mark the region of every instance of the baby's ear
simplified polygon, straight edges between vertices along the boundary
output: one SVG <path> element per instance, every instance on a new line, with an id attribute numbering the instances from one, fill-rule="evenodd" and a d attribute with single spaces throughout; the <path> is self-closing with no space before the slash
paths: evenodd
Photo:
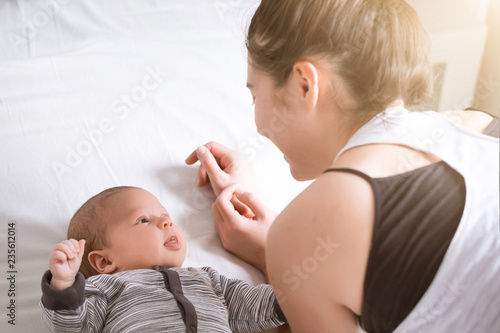
<path id="1" fill-rule="evenodd" d="M 110 261 L 105 251 L 103 250 L 96 250 L 89 253 L 88 258 L 89 262 L 95 270 L 101 274 L 110 274 L 116 271 L 116 267 L 115 264 Z"/>

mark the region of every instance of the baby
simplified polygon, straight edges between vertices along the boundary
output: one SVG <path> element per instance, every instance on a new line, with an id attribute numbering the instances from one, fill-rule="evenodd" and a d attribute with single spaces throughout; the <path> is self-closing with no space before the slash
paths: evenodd
<path id="1" fill-rule="evenodd" d="M 43 275 L 41 307 L 43 321 L 51 332 L 99 332 L 103 331 L 122 332 L 255 332 L 278 327 L 286 322 L 270 285 L 251 286 L 244 281 L 227 278 L 211 268 L 181 268 L 186 254 L 186 240 L 180 228 L 173 223 L 168 213 L 155 196 L 143 189 L 132 187 L 114 187 L 106 190 L 88 200 L 75 214 L 70 223 L 67 240 L 56 245 L 49 257 L 49 270 Z"/>

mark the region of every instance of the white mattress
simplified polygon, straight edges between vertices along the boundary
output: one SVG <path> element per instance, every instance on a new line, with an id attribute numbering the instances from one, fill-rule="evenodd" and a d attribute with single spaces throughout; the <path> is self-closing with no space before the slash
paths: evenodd
<path id="1" fill-rule="evenodd" d="M 54 245 L 65 238 L 67 225 L 72 215 L 88 198 L 104 189 L 119 185 L 132 185 L 144 188 L 156 195 L 183 229 L 188 240 L 187 266 L 212 266 L 227 276 L 245 279 L 254 284 L 264 282 L 261 273 L 223 249 L 216 233 L 210 207 L 214 199 L 210 188 L 196 188 L 196 166 L 186 166 L 183 161 L 197 146 L 213 140 L 244 152 L 251 162 L 255 176 L 258 195 L 274 210 L 280 211 L 306 184 L 293 181 L 283 157 L 270 142 L 258 135 L 255 129 L 251 96 L 246 87 L 246 52 L 244 46 L 245 30 L 258 1 L 215 0 L 125 1 L 13 0 L 0 2 L 0 288 L 0 332 L 43 332 L 38 304 L 41 295 L 40 278 L 48 267 L 47 258 Z M 15 224 L 15 265 L 8 267 L 9 225 Z M 15 326 L 8 324 L 11 300 L 15 302 Z M 14 276 L 13 294 L 8 295 L 10 275 Z"/>

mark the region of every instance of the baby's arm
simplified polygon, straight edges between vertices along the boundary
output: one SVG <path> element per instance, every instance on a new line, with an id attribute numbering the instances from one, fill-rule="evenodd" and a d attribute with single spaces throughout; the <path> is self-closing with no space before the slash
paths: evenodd
<path id="1" fill-rule="evenodd" d="M 42 312 L 42 320 L 50 332 L 73 332 L 77 333 L 88 332 L 101 332 L 104 324 L 107 306 L 105 295 L 91 283 L 86 283 L 84 276 L 78 272 L 84 252 L 85 240 L 78 241 L 71 239 L 57 244 L 49 257 L 49 266 L 50 270 L 45 273 L 42 279 L 42 298 L 40 304 Z"/>
<path id="2" fill-rule="evenodd" d="M 74 238 L 69 240 L 66 240 L 56 245 L 49 257 L 49 268 L 52 274 L 52 278 L 50 284 L 55 288 L 59 290 L 63 290 L 72 286 L 75 282 L 75 278 L 81 265 L 83 254 L 84 254 L 85 240 L 76 241 Z"/>
<path id="3" fill-rule="evenodd" d="M 235 332 L 258 332 L 278 327 L 286 323 L 286 319 L 283 314 L 279 306 L 271 285 L 263 285 L 253 286 L 244 281 L 235 279 L 230 279 L 220 274 L 213 269 L 206 267 L 204 269 L 209 275 L 216 293 L 220 293 L 225 300 L 229 313 L 229 322 L 231 329 Z"/>

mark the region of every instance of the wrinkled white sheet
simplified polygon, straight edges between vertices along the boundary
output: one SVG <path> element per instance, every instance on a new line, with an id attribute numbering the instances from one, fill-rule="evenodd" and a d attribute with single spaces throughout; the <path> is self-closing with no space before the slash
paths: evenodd
<path id="1" fill-rule="evenodd" d="M 259 1 L 229 0 L 137 1 L 13 0 L 0 2 L 0 324 L 0 332 L 43 332 L 38 304 L 41 295 L 40 279 L 47 266 L 47 257 L 54 245 L 64 239 L 70 217 L 89 197 L 108 187 L 126 185 L 143 187 L 156 195 L 183 229 L 188 240 L 187 266 L 212 266 L 227 276 L 245 279 L 253 283 L 264 282 L 261 273 L 223 249 L 216 233 L 210 208 L 214 198 L 209 188 L 196 188 L 196 166 L 185 166 L 184 160 L 197 146 L 213 140 L 244 152 L 251 162 L 257 183 L 257 193 L 273 210 L 280 211 L 306 184 L 294 182 L 281 155 L 271 143 L 258 135 L 254 127 L 251 96 L 246 89 L 246 52 L 244 46 L 245 29 Z M 15 226 L 15 264 L 10 269 L 7 264 L 9 223 Z M 9 324 L 10 303 L 15 301 L 15 326 Z M 14 276 L 13 295 L 9 297 L 10 275 Z"/>

